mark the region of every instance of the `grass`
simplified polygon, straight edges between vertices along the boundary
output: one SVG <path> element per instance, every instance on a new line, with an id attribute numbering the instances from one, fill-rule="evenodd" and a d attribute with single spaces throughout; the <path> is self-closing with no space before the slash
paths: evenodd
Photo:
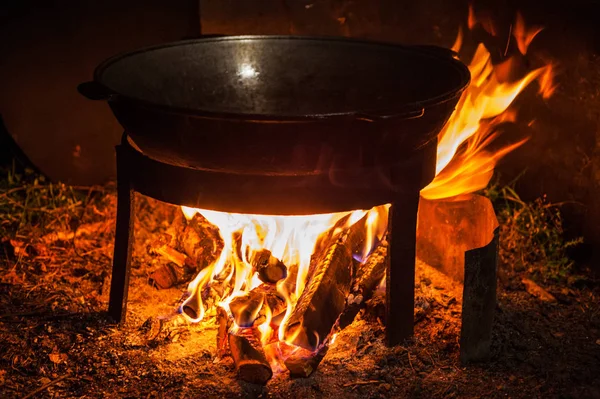
<path id="1" fill-rule="evenodd" d="M 500 186 L 497 181 L 489 186 L 483 193 L 493 201 L 500 225 L 500 249 L 499 254 L 502 265 L 516 272 L 526 272 L 539 281 L 550 282 L 562 282 L 573 273 L 574 262 L 567 254 L 568 248 L 584 242 L 582 237 L 572 240 L 564 240 L 563 221 L 559 204 L 550 203 L 545 196 L 539 198 L 532 202 L 524 202 L 514 190 L 514 182 L 504 186 Z"/>
<path id="2" fill-rule="evenodd" d="M 104 196 L 105 188 L 99 187 L 77 187 L 64 184 L 49 182 L 44 176 L 36 174 L 31 170 L 26 169 L 20 173 L 13 167 L 3 171 L 4 176 L 0 180 L 0 237 L 36 236 L 51 230 L 67 230 L 75 227 L 85 214 L 94 211 L 94 205 Z"/>

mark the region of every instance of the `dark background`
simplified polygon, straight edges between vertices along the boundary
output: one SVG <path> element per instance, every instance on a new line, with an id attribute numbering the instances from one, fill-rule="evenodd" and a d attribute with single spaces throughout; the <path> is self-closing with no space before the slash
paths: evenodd
<path id="1" fill-rule="evenodd" d="M 105 104 L 85 100 L 75 91 L 78 83 L 91 79 L 94 67 L 108 56 L 137 47 L 209 33 L 240 34 L 314 34 L 351 36 L 406 43 L 423 43 L 450 46 L 454 41 L 459 26 L 466 27 L 468 1 L 329 0 L 325 1 L 259 0 L 185 0 L 23 1 L 10 0 L 0 4 L 0 111 L 7 131 L 0 142 L 0 154 L 4 163 L 16 155 L 24 165 L 28 159 L 50 178 L 76 184 L 100 184 L 115 178 L 114 147 L 122 131 Z M 558 64 L 558 89 L 550 100 L 540 99 L 535 82 L 518 100 L 520 123 L 507 133 L 507 137 L 526 134 L 532 137 L 527 144 L 506 158 L 498 167 L 502 180 L 508 182 L 520 175 L 516 189 L 524 199 L 530 200 L 546 194 L 551 202 L 564 202 L 563 211 L 570 236 L 585 235 L 586 244 L 575 256 L 594 267 L 600 254 L 600 82 L 599 33 L 595 26 L 600 15 L 600 1 L 567 1 L 474 1 L 477 16 L 492 16 L 499 31 L 495 39 L 479 29 L 468 35 L 465 46 L 467 54 L 477 40 L 486 40 L 496 61 L 501 61 L 508 33 L 517 11 L 521 11 L 528 25 L 542 25 L 546 28 L 533 43 L 523 63 L 533 67 L 550 60 Z M 526 122 L 537 120 L 530 128 Z"/>

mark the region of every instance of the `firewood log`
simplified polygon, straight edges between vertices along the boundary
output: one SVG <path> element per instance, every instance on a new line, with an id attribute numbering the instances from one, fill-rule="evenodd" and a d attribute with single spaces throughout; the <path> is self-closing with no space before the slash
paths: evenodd
<path id="1" fill-rule="evenodd" d="M 254 323 L 255 326 L 259 326 L 265 322 L 267 318 L 267 312 L 270 312 L 272 318 L 271 321 L 271 326 L 274 326 L 273 318 L 279 315 L 284 315 L 286 310 L 286 304 L 285 299 L 281 297 L 274 286 L 268 286 L 269 290 L 265 292 L 265 300 Z"/>
<path id="2" fill-rule="evenodd" d="M 254 271 L 258 273 L 258 277 L 262 282 L 267 283 L 274 284 L 287 277 L 287 269 L 286 265 L 274 256 L 272 254 L 269 250 L 264 249 L 259 251 L 254 252 L 251 256 L 250 262 Z"/>
<path id="3" fill-rule="evenodd" d="M 255 289 L 242 296 L 235 297 L 229 304 L 229 307 L 233 316 L 234 322 L 240 327 L 251 327 L 258 316 L 258 314 L 263 305 L 265 298 L 264 293 L 257 289 Z"/>
<path id="4" fill-rule="evenodd" d="M 188 261 L 190 266 L 195 266 L 199 271 L 206 267 L 215 261 L 219 255 L 223 247 L 223 242 L 219 234 L 218 229 L 199 214 L 196 214 L 192 219 L 187 221 L 184 227 L 176 236 L 178 241 L 177 246 L 184 253 L 189 257 Z"/>
<path id="5" fill-rule="evenodd" d="M 236 325 L 240 327 L 246 327 L 257 326 L 261 324 L 266 320 L 267 308 L 271 315 L 276 315 L 284 311 L 286 307 L 285 301 L 277 292 L 276 287 L 270 284 L 262 284 L 242 296 L 235 297 L 229 304 L 229 307 Z"/>
<path id="6" fill-rule="evenodd" d="M 326 250 L 314 255 L 309 268 L 309 279 L 293 310 L 285 328 L 285 337 L 286 341 L 314 352 L 317 347 L 329 334 L 345 306 L 347 296 L 349 292 L 352 278 L 352 255 L 349 248 L 345 245 L 351 230 L 349 230 L 333 238 Z"/>
<path id="7" fill-rule="evenodd" d="M 153 246 L 149 253 L 156 254 L 161 256 L 165 259 L 175 264 L 181 268 L 185 266 L 187 262 L 189 265 L 188 256 L 176 250 L 168 245 L 164 244 L 159 246 Z"/>
<path id="8" fill-rule="evenodd" d="M 185 222 L 182 214 L 177 213 L 172 223 L 165 233 L 160 234 L 148 249 L 149 254 L 158 255 L 177 266 L 177 268 L 167 263 L 153 273 L 150 277 L 150 283 L 160 289 L 169 288 L 178 284 L 187 282 L 202 269 L 215 261 L 222 246 L 218 233 L 212 225 L 199 215 L 195 215 L 192 220 Z"/>
<path id="9" fill-rule="evenodd" d="M 233 359 L 240 379 L 251 383 L 265 385 L 273 374 L 259 338 L 258 333 L 255 328 L 241 328 L 234 334 L 229 332 L 229 344 Z"/>

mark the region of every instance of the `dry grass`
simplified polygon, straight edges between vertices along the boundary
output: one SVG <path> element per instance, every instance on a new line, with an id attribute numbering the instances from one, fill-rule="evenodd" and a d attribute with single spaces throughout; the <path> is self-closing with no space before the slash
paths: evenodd
<path id="1" fill-rule="evenodd" d="M 568 256 L 568 249 L 583 242 L 583 237 L 572 240 L 565 240 L 563 225 L 563 221 L 560 210 L 560 204 L 549 203 L 545 196 L 532 202 L 526 202 L 522 200 L 511 185 L 500 187 L 496 184 L 492 184 L 484 193 L 494 202 L 500 226 L 500 256 L 502 265 L 513 272 L 525 272 L 538 281 L 547 282 L 565 282 L 572 274 L 574 263 Z"/>

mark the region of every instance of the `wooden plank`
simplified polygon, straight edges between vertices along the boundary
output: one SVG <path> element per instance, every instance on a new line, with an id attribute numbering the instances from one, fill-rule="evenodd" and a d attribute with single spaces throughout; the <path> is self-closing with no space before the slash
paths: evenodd
<path id="1" fill-rule="evenodd" d="M 460 359 L 463 364 L 488 360 L 491 354 L 491 337 L 496 300 L 499 235 L 499 229 L 495 228 L 493 237 L 489 244 L 481 248 L 473 249 L 465 252 L 465 262 L 462 311 L 462 321 L 460 341 Z"/>

